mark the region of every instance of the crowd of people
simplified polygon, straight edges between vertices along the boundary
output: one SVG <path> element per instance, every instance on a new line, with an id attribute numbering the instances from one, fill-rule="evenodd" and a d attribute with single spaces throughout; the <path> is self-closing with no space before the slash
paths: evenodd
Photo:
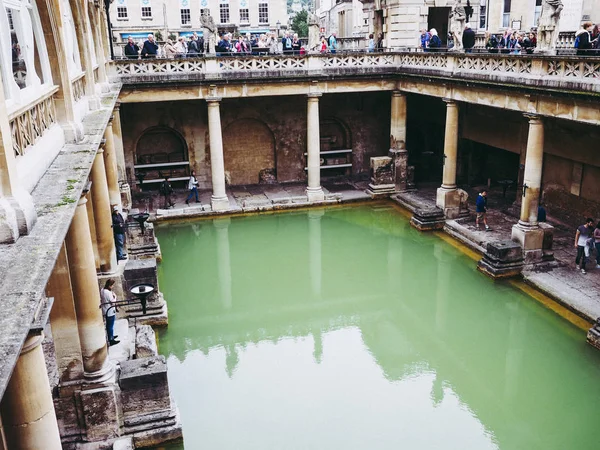
<path id="1" fill-rule="evenodd" d="M 490 32 L 485 32 L 485 49 L 492 53 L 508 53 L 513 54 L 532 53 L 537 45 L 537 38 L 536 34 L 533 30 L 526 33 L 521 31 L 508 29 L 500 36 Z M 600 25 L 595 25 L 590 22 L 585 22 L 575 35 L 575 41 L 573 46 L 577 51 L 578 54 L 583 54 L 590 53 L 596 50 L 600 51 Z M 423 51 L 441 51 L 441 49 L 451 49 L 454 45 L 454 38 L 450 32 L 447 38 L 447 44 L 445 47 L 436 29 L 432 28 L 431 30 L 422 29 L 420 32 L 420 45 Z M 472 52 L 476 42 L 476 35 L 468 23 L 466 25 L 462 35 L 462 45 L 466 53 Z"/>
<path id="2" fill-rule="evenodd" d="M 273 54 L 278 53 L 302 55 L 308 50 L 305 42 L 299 38 L 298 34 L 286 31 L 281 39 L 274 33 L 265 33 L 253 36 L 251 33 L 241 34 L 234 38 L 233 33 L 224 33 L 220 35 L 213 52 L 219 54 L 262 54 L 266 53 Z M 195 57 L 209 51 L 203 38 L 195 32 L 188 37 L 180 36 L 175 42 L 170 38 L 161 46 L 157 43 L 153 34 L 149 34 L 144 42 L 136 42 L 130 36 L 123 50 L 124 56 L 129 59 L 165 57 L 170 58 Z M 321 36 L 318 48 L 313 49 L 323 53 L 336 53 L 340 47 L 334 31 L 329 37 Z M 382 48 L 383 37 L 380 33 L 378 41 L 369 47 L 369 51 L 373 51 L 377 48 Z"/>

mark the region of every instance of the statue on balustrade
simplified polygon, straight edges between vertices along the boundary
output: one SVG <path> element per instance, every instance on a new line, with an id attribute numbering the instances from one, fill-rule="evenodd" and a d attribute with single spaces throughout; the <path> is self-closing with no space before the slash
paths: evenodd
<path id="1" fill-rule="evenodd" d="M 538 20 L 537 37 L 537 49 L 542 52 L 554 54 L 559 31 L 559 22 L 562 9 L 563 10 L 564 6 L 561 0 L 543 0 L 542 5 L 542 10 Z"/>
<path id="2" fill-rule="evenodd" d="M 453 37 L 454 44 L 451 51 L 463 51 L 462 38 L 467 18 L 466 12 L 461 0 L 456 0 L 450 11 L 449 15 L 450 25 L 450 30 Z"/>
<path id="3" fill-rule="evenodd" d="M 309 12 L 308 17 L 308 47 L 309 51 L 317 50 L 320 42 L 320 35 L 319 20 L 317 15 L 313 12 Z"/>
<path id="4" fill-rule="evenodd" d="M 212 17 L 209 12 L 208 8 L 203 9 L 200 19 L 201 25 L 203 29 L 203 33 L 204 43 L 205 48 L 201 50 L 208 54 L 215 54 L 216 41 L 217 33 L 217 28 Z"/>

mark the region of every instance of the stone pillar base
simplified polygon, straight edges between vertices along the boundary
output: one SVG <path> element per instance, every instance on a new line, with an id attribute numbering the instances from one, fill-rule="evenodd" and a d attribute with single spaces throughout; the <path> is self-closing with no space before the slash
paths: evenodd
<path id="1" fill-rule="evenodd" d="M 211 199 L 211 207 L 213 211 L 226 211 L 230 209 L 230 205 L 229 200 L 227 196 L 223 197 L 218 197 L 212 196 Z"/>
<path id="2" fill-rule="evenodd" d="M 521 246 L 516 242 L 507 240 L 488 243 L 484 257 L 478 263 L 478 270 L 494 279 L 508 278 L 518 276 L 521 274 L 523 267 L 523 254 Z"/>
<path id="3" fill-rule="evenodd" d="M 411 225 L 421 231 L 430 231 L 443 229 L 445 225 L 445 218 L 443 212 L 438 208 L 420 208 L 415 210 L 414 214 L 411 218 Z"/>
<path id="4" fill-rule="evenodd" d="M 453 188 L 449 189 L 447 188 L 441 187 L 437 189 L 436 202 L 437 207 L 443 211 L 444 215 L 447 219 L 455 219 L 459 217 L 460 213 L 460 196 L 459 192 L 457 188 Z"/>
<path id="5" fill-rule="evenodd" d="M 103 367 L 99 370 L 95 372 L 84 372 L 84 379 L 86 384 L 94 385 L 99 384 L 107 384 L 115 382 L 115 374 L 116 372 L 114 364 L 109 360 L 107 359 Z"/>
<path id="6" fill-rule="evenodd" d="M 392 194 L 396 192 L 396 184 L 387 184 L 379 185 L 369 184 L 369 188 L 365 191 L 373 198 L 380 198 L 387 197 Z"/>
<path id="7" fill-rule="evenodd" d="M 395 188 L 397 192 L 403 192 L 407 190 L 409 182 L 408 169 L 408 151 L 405 149 L 393 149 L 393 148 L 389 150 L 389 157 L 391 157 L 395 168 Z"/>
<path id="8" fill-rule="evenodd" d="M 0 244 L 8 244 L 16 242 L 19 236 L 19 229 L 17 219 L 17 215 L 7 198 L 2 197 L 0 200 Z"/>
<path id="9" fill-rule="evenodd" d="M 519 223 L 514 225 L 512 229 L 511 239 L 521 245 L 523 253 L 525 264 L 532 264 L 543 261 L 543 246 L 544 234 L 543 230 L 536 225 L 532 226 L 520 221 Z"/>
<path id="10" fill-rule="evenodd" d="M 325 196 L 323 191 L 321 187 L 315 188 L 313 188 L 307 187 L 306 191 L 307 197 L 309 202 L 321 202 L 325 200 Z"/>
<path id="11" fill-rule="evenodd" d="M 131 189 L 128 183 L 121 183 L 120 186 L 120 191 L 122 207 L 124 210 L 128 211 L 131 209 L 132 205 Z"/>
<path id="12" fill-rule="evenodd" d="M 127 252 L 129 259 L 155 259 L 159 262 L 162 258 L 159 244 L 155 236 L 153 224 L 146 222 L 143 234 L 138 222 L 131 219 L 129 219 L 127 223 L 126 234 L 126 242 Z"/>

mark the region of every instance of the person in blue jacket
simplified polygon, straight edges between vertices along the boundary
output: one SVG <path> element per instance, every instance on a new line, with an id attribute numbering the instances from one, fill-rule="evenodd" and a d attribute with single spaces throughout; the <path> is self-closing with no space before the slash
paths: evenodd
<path id="1" fill-rule="evenodd" d="M 487 191 L 483 190 L 478 196 L 476 200 L 476 225 L 478 229 L 480 220 L 483 220 L 485 227 L 486 231 L 491 230 L 487 223 L 487 216 L 486 218 L 487 210 Z"/>
<path id="2" fill-rule="evenodd" d="M 154 39 L 154 35 L 150 34 L 149 33 L 148 38 L 144 43 L 141 53 L 141 58 L 154 58 L 157 56 L 158 48 L 159 48 Z"/>

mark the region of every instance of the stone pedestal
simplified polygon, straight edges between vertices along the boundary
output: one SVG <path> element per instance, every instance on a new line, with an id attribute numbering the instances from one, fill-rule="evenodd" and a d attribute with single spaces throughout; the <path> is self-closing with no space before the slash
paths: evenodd
<path id="1" fill-rule="evenodd" d="M 117 385 L 109 385 L 96 388 L 82 390 L 79 395 L 83 412 L 83 418 L 85 423 L 86 441 L 100 441 L 119 437 L 119 424 L 122 419 L 120 414 L 118 400 L 119 389 Z"/>
<path id="2" fill-rule="evenodd" d="M 523 253 L 520 245 L 515 242 L 506 240 L 487 243 L 486 251 L 483 258 L 478 263 L 478 270 L 495 279 L 515 277 L 521 274 L 523 266 Z"/>
<path id="3" fill-rule="evenodd" d="M 126 232 L 126 242 L 127 252 L 129 259 L 156 259 L 160 261 L 161 259 L 160 247 L 154 233 L 154 224 L 146 222 L 143 234 L 139 223 L 133 220 L 128 220 Z"/>
<path id="4" fill-rule="evenodd" d="M 600 319 L 599 317 L 596 321 L 596 322 L 592 328 L 588 331 L 587 336 L 587 342 L 594 347 L 600 350 Z"/>
<path id="5" fill-rule="evenodd" d="M 143 283 L 153 285 L 155 288 L 154 292 L 147 298 L 147 313 L 143 314 L 141 305 L 138 303 L 126 306 L 121 309 L 122 313 L 126 317 L 130 319 L 135 317 L 138 324 L 144 324 L 156 326 L 164 326 L 168 325 L 167 305 L 162 294 L 159 290 L 157 274 L 157 267 L 155 259 L 142 259 L 140 260 L 129 260 L 126 265 L 123 277 L 123 298 L 127 300 L 135 300 L 135 296 L 130 293 L 130 289 L 135 285 Z"/>
<path id="6" fill-rule="evenodd" d="M 370 157 L 370 183 L 367 191 L 373 198 L 386 197 L 395 192 L 395 167 L 391 157 Z"/>
<path id="7" fill-rule="evenodd" d="M 167 365 L 163 355 L 126 361 L 121 366 L 120 385 L 123 404 L 123 413 L 124 433 L 133 435 L 135 447 L 151 447 L 168 440 L 182 438 L 182 431 L 177 410 L 171 400 L 167 375 Z"/>
<path id="8" fill-rule="evenodd" d="M 554 260 L 553 245 L 554 227 L 548 223 L 542 222 L 537 224 L 542 231 L 543 235 L 542 249 L 543 255 L 543 259 L 546 261 L 550 260 Z"/>
<path id="9" fill-rule="evenodd" d="M 394 167 L 394 180 L 395 188 L 396 192 L 402 192 L 408 190 L 409 181 L 408 158 L 408 153 L 406 149 L 393 149 L 393 148 L 389 150 L 389 156 L 392 160 Z"/>
<path id="10" fill-rule="evenodd" d="M 443 229 L 445 225 L 445 218 L 442 210 L 438 208 L 433 207 L 429 208 L 420 208 L 416 209 L 410 221 L 411 225 L 421 231 L 430 231 Z"/>
<path id="11" fill-rule="evenodd" d="M 542 261 L 543 255 L 543 251 L 544 231 L 537 225 L 529 225 L 520 221 L 513 226 L 511 237 L 513 241 L 519 243 L 522 247 L 525 264 L 531 264 Z"/>
<path id="12" fill-rule="evenodd" d="M 230 209 L 229 200 L 226 193 L 225 184 L 225 176 L 223 150 L 222 132 L 220 114 L 220 98 L 207 98 L 208 108 L 208 121 L 212 180 L 213 192 L 211 199 L 211 206 L 213 211 L 224 211 Z"/>

